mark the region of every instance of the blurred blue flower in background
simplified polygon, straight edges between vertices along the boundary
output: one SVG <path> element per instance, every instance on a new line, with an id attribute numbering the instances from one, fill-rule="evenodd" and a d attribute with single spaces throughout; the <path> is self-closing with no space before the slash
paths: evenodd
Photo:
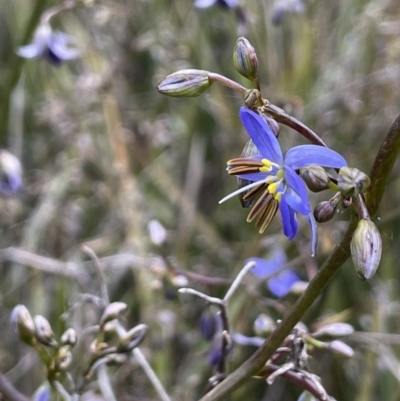
<path id="1" fill-rule="evenodd" d="M 273 294 L 279 298 L 283 297 L 289 293 L 294 283 L 301 281 L 298 275 L 291 269 L 285 269 L 278 273 L 279 269 L 286 263 L 287 259 L 285 253 L 280 249 L 276 249 L 269 260 L 254 257 L 247 259 L 245 263 L 251 262 L 255 262 L 255 266 L 249 271 L 257 277 L 261 279 L 269 278 L 267 284 L 268 288 L 271 292 Z"/>
<path id="2" fill-rule="evenodd" d="M 212 6 L 215 5 L 225 8 L 231 8 L 229 9 L 237 8 L 239 5 L 238 0 L 195 0 L 194 5 L 195 7 L 200 8 L 207 8 Z"/>
<path id="3" fill-rule="evenodd" d="M 303 181 L 296 172 L 296 170 L 313 165 L 326 167 L 339 168 L 348 165 L 343 157 L 331 149 L 315 145 L 304 145 L 293 147 L 283 156 L 279 143 L 271 129 L 260 115 L 242 106 L 240 110 L 240 118 L 250 137 L 260 153 L 250 157 L 233 159 L 228 162 L 228 173 L 234 175 L 251 183 L 241 188 L 222 199 L 220 203 L 245 191 L 244 201 L 260 196 L 254 204 L 247 218 L 248 223 L 256 218 L 256 224 L 262 234 L 266 229 L 279 208 L 282 218 L 283 232 L 288 239 L 293 239 L 298 230 L 296 212 L 306 216 L 309 222 L 312 234 L 312 254 L 316 254 L 317 234 L 316 223 L 309 204 L 307 190 Z"/>
<path id="4" fill-rule="evenodd" d="M 21 190 L 22 186 L 22 168 L 20 162 L 16 157 L 6 150 L 0 149 L 0 194 L 4 196 L 9 196 L 17 194 Z"/>
<path id="5" fill-rule="evenodd" d="M 34 35 L 33 42 L 25 46 L 20 47 L 17 51 L 18 55 L 25 58 L 41 58 L 57 66 L 65 61 L 77 58 L 79 56 L 79 52 L 77 49 L 69 48 L 68 45 L 70 41 L 70 37 L 66 34 L 61 32 L 53 32 L 51 26 L 48 24 L 42 24 L 37 29 Z"/>

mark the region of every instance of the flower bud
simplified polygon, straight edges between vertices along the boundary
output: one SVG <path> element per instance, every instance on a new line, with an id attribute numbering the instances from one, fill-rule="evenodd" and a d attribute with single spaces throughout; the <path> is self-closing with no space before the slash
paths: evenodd
<path id="1" fill-rule="evenodd" d="M 348 196 L 355 196 L 366 191 L 370 185 L 371 182 L 369 177 L 366 174 L 355 168 L 347 167 L 343 167 L 339 170 L 338 185 L 340 190 L 343 195 Z"/>
<path id="2" fill-rule="evenodd" d="M 374 223 L 369 220 L 361 219 L 358 224 L 353 236 L 350 246 L 352 259 L 358 274 L 362 280 L 370 279 L 375 273 L 380 263 L 382 248 L 382 240 L 379 231 Z"/>
<path id="3" fill-rule="evenodd" d="M 77 335 L 76 331 L 72 328 L 68 328 L 62 335 L 60 339 L 62 345 L 68 345 L 73 347 L 76 344 L 77 340 Z"/>
<path id="4" fill-rule="evenodd" d="M 312 337 L 317 338 L 317 337 L 328 336 L 334 337 L 345 336 L 352 334 L 354 331 L 354 329 L 352 325 L 345 323 L 331 323 L 333 324 L 328 324 L 321 327 L 315 332 L 312 335 Z"/>
<path id="5" fill-rule="evenodd" d="M 241 75 L 250 80 L 257 78 L 258 74 L 258 59 L 254 48 L 246 38 L 241 37 L 237 39 L 233 55 L 233 62 L 236 69 Z"/>
<path id="6" fill-rule="evenodd" d="M 18 337 L 27 344 L 32 346 L 35 342 L 35 327 L 34 322 L 27 308 L 23 305 L 17 305 L 13 310 L 11 314 L 11 325 L 13 330 Z"/>
<path id="7" fill-rule="evenodd" d="M 333 218 L 336 212 L 338 206 L 341 200 L 341 196 L 335 196 L 328 201 L 323 201 L 318 204 L 315 208 L 314 210 L 314 214 L 315 220 L 319 223 L 321 223 L 329 221 Z"/>
<path id="8" fill-rule="evenodd" d="M 248 89 L 250 90 L 246 90 L 243 96 L 244 103 L 247 108 L 252 109 L 256 108 L 257 107 L 261 107 L 263 104 L 260 91 L 256 89 Z"/>
<path id="9" fill-rule="evenodd" d="M 349 358 L 353 356 L 354 354 L 354 350 L 349 346 L 343 342 L 339 340 L 335 340 L 327 344 L 328 348 L 328 349 L 337 355 Z"/>
<path id="10" fill-rule="evenodd" d="M 148 228 L 151 240 L 154 245 L 160 246 L 164 244 L 166 240 L 167 235 L 167 231 L 166 230 L 158 220 L 151 220 L 148 224 Z"/>
<path id="11" fill-rule="evenodd" d="M 143 324 L 134 327 L 128 331 L 125 335 L 121 337 L 118 345 L 117 346 L 117 352 L 127 352 L 138 346 L 143 340 L 147 332 L 147 326 Z"/>
<path id="12" fill-rule="evenodd" d="M 121 313 L 123 313 L 127 308 L 127 304 L 126 304 L 122 302 L 116 302 L 109 304 L 105 309 L 101 318 L 100 322 L 100 326 L 103 327 L 105 323 L 111 320 L 117 319 Z"/>
<path id="13" fill-rule="evenodd" d="M 319 166 L 314 165 L 300 169 L 300 174 L 307 186 L 310 191 L 314 192 L 319 192 L 328 189 L 330 181 L 327 173 L 324 168 Z"/>
<path id="14" fill-rule="evenodd" d="M 209 71 L 190 69 L 186 70 L 181 70 L 169 75 L 159 83 L 157 89 L 161 94 L 174 97 L 195 97 L 201 94 L 211 86 L 212 82 L 209 78 Z"/>
<path id="15" fill-rule="evenodd" d="M 46 318 L 40 315 L 36 315 L 35 317 L 34 315 L 35 334 L 38 341 L 42 344 L 49 346 L 57 346 L 57 342 L 56 342 L 54 334 L 49 322 Z"/>
<path id="16" fill-rule="evenodd" d="M 269 127 L 272 131 L 276 138 L 280 137 L 279 136 L 280 131 L 280 127 L 277 121 L 270 117 L 265 114 L 261 114 L 261 116 L 265 121 Z"/>
<path id="17" fill-rule="evenodd" d="M 269 316 L 265 314 L 260 314 L 255 320 L 253 324 L 253 329 L 256 334 L 256 335 L 260 336 L 265 337 L 271 333 L 276 327 L 275 321 Z"/>
<path id="18" fill-rule="evenodd" d="M 218 327 L 218 318 L 216 314 L 209 310 L 205 310 L 201 315 L 199 327 L 201 335 L 205 340 L 211 340 L 214 336 L 217 331 Z"/>
<path id="19" fill-rule="evenodd" d="M 22 168 L 20 162 L 16 157 L 6 150 L 0 149 L 0 194 L 7 196 L 13 195 L 17 193 L 21 189 L 22 185 Z"/>

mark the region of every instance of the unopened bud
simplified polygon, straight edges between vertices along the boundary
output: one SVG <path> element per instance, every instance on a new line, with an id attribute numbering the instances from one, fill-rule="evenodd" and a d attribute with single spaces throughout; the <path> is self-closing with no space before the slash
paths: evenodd
<path id="1" fill-rule="evenodd" d="M 260 91 L 256 89 L 248 89 L 250 90 L 246 90 L 243 96 L 244 103 L 247 108 L 252 109 L 259 107 L 260 107 L 264 104 L 263 103 Z"/>
<path id="2" fill-rule="evenodd" d="M 106 322 L 113 320 L 118 318 L 120 314 L 127 310 L 127 304 L 126 304 L 122 302 L 115 302 L 110 304 L 109 304 L 105 309 L 101 318 L 100 322 L 100 326 L 103 327 Z"/>
<path id="3" fill-rule="evenodd" d="M 371 182 L 369 176 L 355 168 L 347 167 L 342 167 L 339 171 L 338 184 L 340 191 L 346 196 L 355 196 L 366 191 L 370 185 Z"/>
<path id="4" fill-rule="evenodd" d="M 236 69 L 241 75 L 250 80 L 257 78 L 258 74 L 258 59 L 254 48 L 246 38 L 240 37 L 236 42 L 236 43 L 233 55 L 233 62 Z"/>
<path id="5" fill-rule="evenodd" d="M 186 70 L 181 70 L 169 75 L 159 83 L 157 89 L 161 94 L 174 97 L 195 97 L 201 94 L 211 86 L 212 82 L 209 78 L 209 71 L 190 69 Z"/>
<path id="6" fill-rule="evenodd" d="M 157 220 L 152 220 L 148 223 L 148 227 L 151 241 L 154 245 L 161 246 L 165 241 L 167 236 L 167 232 L 160 222 Z"/>
<path id="7" fill-rule="evenodd" d="M 35 327 L 34 322 L 27 308 L 23 305 L 17 305 L 13 310 L 11 314 L 11 325 L 13 330 L 18 337 L 27 344 L 32 346 L 35 342 Z"/>
<path id="8" fill-rule="evenodd" d="M 57 346 L 57 342 L 56 342 L 54 334 L 49 322 L 46 318 L 40 315 L 36 315 L 33 319 L 34 320 L 35 330 L 35 334 L 38 341 L 42 344 L 49 346 Z"/>
<path id="9" fill-rule="evenodd" d="M 117 352 L 125 352 L 130 351 L 134 348 L 138 346 L 143 340 L 147 331 L 147 326 L 143 324 L 139 324 L 141 325 L 136 326 L 128 331 L 124 336 L 120 338 L 119 344 L 117 346 Z"/>
<path id="10" fill-rule="evenodd" d="M 105 362 L 107 366 L 111 366 L 120 365 L 128 361 L 128 356 L 125 354 L 115 354 L 115 353 L 106 356 L 106 362 Z"/>
<path id="11" fill-rule="evenodd" d="M 335 337 L 346 336 L 351 334 L 355 331 L 352 325 L 345 323 L 331 323 L 333 324 L 328 324 L 321 327 L 315 332 L 312 335 L 312 337 L 317 337 L 328 336 Z"/>
<path id="12" fill-rule="evenodd" d="M 77 340 L 77 335 L 76 331 L 72 328 L 68 328 L 62 335 L 60 339 L 62 345 L 68 345 L 73 347 L 76 344 Z"/>
<path id="13" fill-rule="evenodd" d="M 382 240 L 379 231 L 374 223 L 369 220 L 361 219 L 358 223 L 357 227 L 353 235 L 350 246 L 352 259 L 358 274 L 362 280 L 370 279 L 375 273 L 380 263 L 382 248 Z"/>
<path id="14" fill-rule="evenodd" d="M 199 327 L 201 335 L 205 340 L 211 340 L 214 336 L 217 331 L 218 327 L 218 318 L 216 314 L 209 310 L 205 310 L 202 314 L 200 318 L 200 322 Z"/>
<path id="15" fill-rule="evenodd" d="M 6 150 L 0 149 L 0 194 L 7 196 L 13 195 L 17 193 L 21 189 L 22 185 L 22 168 L 20 162 L 16 157 Z"/>
<path id="16" fill-rule="evenodd" d="M 269 316 L 265 314 L 260 314 L 255 320 L 253 324 L 253 329 L 256 334 L 256 335 L 260 336 L 265 337 L 271 333 L 276 327 L 275 321 Z"/>
<path id="17" fill-rule="evenodd" d="M 319 166 L 310 166 L 301 169 L 300 174 L 307 186 L 310 191 L 315 192 L 319 192 L 328 189 L 330 180 L 327 173 L 323 167 Z"/>
<path id="18" fill-rule="evenodd" d="M 72 361 L 72 354 L 69 349 L 69 346 L 61 346 L 58 352 L 57 358 L 55 362 L 56 368 L 56 370 L 61 371 L 65 371 L 70 365 Z"/>
<path id="19" fill-rule="evenodd" d="M 328 349 L 337 355 L 349 358 L 353 356 L 354 354 L 354 350 L 349 346 L 343 342 L 339 340 L 335 340 L 327 344 L 328 345 Z"/>
<path id="20" fill-rule="evenodd" d="M 315 208 L 314 210 L 314 214 L 315 220 L 319 223 L 321 223 L 329 221 L 333 218 L 336 212 L 338 206 L 341 200 L 341 196 L 334 196 L 334 197 L 327 201 L 323 201 L 318 204 Z"/>
<path id="21" fill-rule="evenodd" d="M 276 138 L 278 138 L 280 133 L 280 127 L 277 121 L 270 117 L 265 114 L 261 114 L 261 116 L 267 124 L 272 131 Z"/>

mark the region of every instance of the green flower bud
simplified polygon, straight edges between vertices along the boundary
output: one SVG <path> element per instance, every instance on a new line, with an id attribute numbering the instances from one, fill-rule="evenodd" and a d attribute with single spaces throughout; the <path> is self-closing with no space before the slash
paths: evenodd
<path id="1" fill-rule="evenodd" d="M 321 327 L 315 332 L 311 336 L 315 338 L 325 336 L 336 337 L 349 335 L 353 333 L 354 329 L 352 325 L 345 323 L 330 323 L 332 324 L 328 324 Z"/>
<path id="2" fill-rule="evenodd" d="M 328 189 L 330 181 L 327 173 L 323 167 L 317 166 L 311 166 L 300 169 L 300 174 L 309 189 L 313 192 L 319 192 Z"/>
<path id="3" fill-rule="evenodd" d="M 350 358 L 354 355 L 354 350 L 349 346 L 343 342 L 339 340 L 334 340 L 333 342 L 327 343 L 328 349 L 334 353 L 339 356 Z"/>
<path id="4" fill-rule="evenodd" d="M 338 185 L 340 190 L 343 195 L 348 196 L 355 196 L 366 191 L 370 185 L 371 182 L 369 177 L 366 174 L 355 168 L 348 167 L 344 167 L 339 170 Z"/>
<path id="5" fill-rule="evenodd" d="M 118 318 L 120 314 L 124 312 L 127 308 L 127 304 L 126 304 L 122 302 L 115 302 L 110 304 L 109 304 L 105 309 L 101 318 L 100 322 L 100 326 L 103 327 L 105 323 Z"/>
<path id="6" fill-rule="evenodd" d="M 174 97 L 195 97 L 201 94 L 211 86 L 212 82 L 209 78 L 209 71 L 190 69 L 186 70 L 181 70 L 169 75 L 159 83 L 157 89 L 161 94 Z"/>
<path id="7" fill-rule="evenodd" d="M 257 107 L 261 107 L 263 104 L 260 91 L 256 89 L 248 89 L 250 90 L 246 90 L 243 96 L 244 103 L 247 108 L 252 109 L 256 108 Z"/>
<path id="8" fill-rule="evenodd" d="M 57 342 L 56 342 L 54 334 L 49 322 L 46 318 L 40 315 L 35 315 L 33 321 L 34 319 L 35 330 L 36 328 L 35 334 L 38 341 L 42 344 L 49 346 L 57 346 Z"/>
<path id="9" fill-rule="evenodd" d="M 23 305 L 17 305 L 13 310 L 11 314 L 11 325 L 13 330 L 18 337 L 27 344 L 32 346 L 35 342 L 35 327 L 34 322 L 27 308 Z"/>
<path id="10" fill-rule="evenodd" d="M 321 223 L 329 221 L 333 218 L 336 212 L 338 206 L 341 200 L 341 196 L 335 196 L 328 201 L 323 201 L 318 204 L 315 208 L 313 213 L 315 218 L 318 223 Z"/>
<path id="11" fill-rule="evenodd" d="M 382 248 L 382 241 L 380 233 L 376 226 L 372 221 L 361 219 L 358 224 L 353 236 L 350 246 L 352 259 L 358 274 L 362 280 L 370 279 L 375 273 L 380 263 Z"/>
<path id="12" fill-rule="evenodd" d="M 241 75 L 250 80 L 257 78 L 258 74 L 258 59 L 254 48 L 246 38 L 240 37 L 237 41 L 234 49 L 233 58 L 233 62 L 236 69 Z"/>
<path id="13" fill-rule="evenodd" d="M 62 345 L 68 345 L 73 347 L 76 344 L 77 340 L 77 335 L 76 331 L 72 328 L 68 328 L 62 335 L 60 339 Z"/>

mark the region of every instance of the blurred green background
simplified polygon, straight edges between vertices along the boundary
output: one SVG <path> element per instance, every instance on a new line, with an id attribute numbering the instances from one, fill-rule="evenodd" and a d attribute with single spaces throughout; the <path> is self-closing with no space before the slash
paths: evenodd
<path id="1" fill-rule="evenodd" d="M 350 211 L 339 212 L 332 222 L 319 225 L 319 254 L 311 259 L 307 221 L 301 220 L 301 231 L 291 243 L 282 235 L 279 215 L 263 236 L 246 219 L 247 212 L 235 198 L 219 206 L 218 201 L 236 188 L 236 180 L 226 174 L 226 160 L 240 155 L 247 139 L 238 117 L 241 95 L 217 84 L 200 97 L 191 99 L 166 98 L 155 90 L 162 78 L 178 69 L 195 68 L 216 72 L 250 86 L 233 68 L 232 53 L 237 37 L 238 22 L 234 11 L 216 6 L 197 10 L 191 0 L 129 0 L 104 1 L 56 16 L 52 28 L 68 33 L 82 56 L 57 68 L 41 60 L 24 60 L 15 55 L 17 47 L 30 42 L 43 10 L 60 3 L 53 1 L 0 0 L 0 145 L 21 159 L 24 170 L 24 189 L 18 196 L 0 199 L 0 320 L 1 326 L 0 369 L 23 394 L 31 395 L 45 378 L 35 353 L 12 334 L 9 323 L 10 312 L 17 303 L 25 304 L 32 313 L 46 315 L 58 335 L 70 325 L 82 336 L 84 328 L 97 323 L 99 310 L 86 295 L 100 295 L 95 266 L 81 246 L 89 246 L 100 259 L 112 301 L 128 303 L 127 326 L 145 322 L 150 328 L 142 349 L 172 399 L 182 401 L 199 399 L 212 372 L 207 361 L 209 344 L 200 337 L 198 325 L 205 303 L 195 298 L 176 294 L 182 271 L 232 280 L 250 256 L 266 257 L 277 245 L 284 248 L 289 258 L 299 257 L 296 270 L 306 282 L 311 278 L 339 240 L 349 220 Z M 352 166 L 368 173 L 379 145 L 400 110 L 400 9 L 398 0 L 305 1 L 304 13 L 286 13 L 280 25 L 272 25 L 273 0 L 244 0 L 240 3 L 247 17 L 247 37 L 258 53 L 262 95 L 315 130 L 331 148 L 341 153 Z M 322 352 L 314 354 L 310 369 L 321 377 L 326 390 L 338 400 L 398 400 L 400 396 L 400 307 L 398 256 L 400 232 L 400 186 L 397 163 L 376 220 L 383 239 L 383 258 L 375 279 L 362 283 L 349 260 L 303 320 L 312 329 L 320 319 L 350 322 L 359 333 L 345 341 L 355 349 L 355 357 L 345 361 Z M 233 330 L 251 336 L 253 321 L 262 312 L 278 319 L 297 297 L 291 294 L 278 302 L 252 277 L 248 276 L 228 307 Z M 154 400 L 159 399 L 135 360 L 109 370 L 117 400 Z M 280 378 L 272 387 L 253 379 L 226 399 L 235 400 L 296 400 L 302 390 Z M 213 296 L 224 296 L 226 285 L 210 285 L 189 274 L 187 285 Z M 167 241 L 161 248 L 151 243 L 148 225 L 155 218 L 167 229 Z M 280 140 L 284 149 L 305 142 L 297 133 L 282 125 Z M 230 371 L 242 363 L 255 348 L 236 346 L 228 364 Z M 330 198 L 330 193 L 311 194 L 311 204 Z M 87 388 L 96 394 L 95 382 Z"/>

